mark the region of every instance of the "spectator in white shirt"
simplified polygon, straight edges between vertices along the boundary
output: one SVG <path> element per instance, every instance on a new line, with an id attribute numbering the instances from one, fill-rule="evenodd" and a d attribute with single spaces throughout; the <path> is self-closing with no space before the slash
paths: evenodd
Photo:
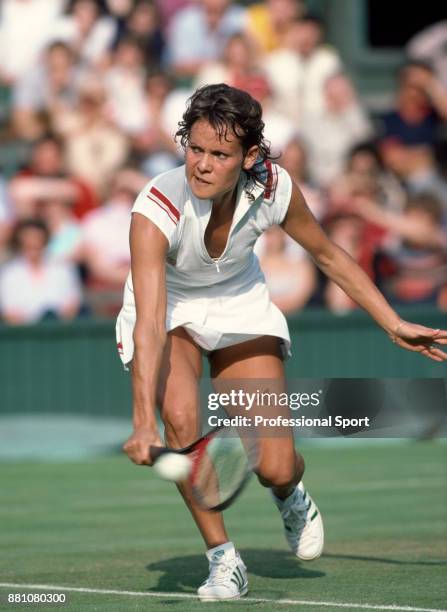
<path id="1" fill-rule="evenodd" d="M 324 107 L 319 111 L 307 111 L 300 130 L 308 149 L 310 176 L 314 183 L 321 187 L 326 187 L 343 172 L 347 155 L 354 145 L 366 140 L 372 135 L 372 126 L 366 113 L 358 100 L 353 86 L 348 77 L 340 73 L 328 78 L 324 85 Z"/>
<path id="2" fill-rule="evenodd" d="M 81 304 L 81 293 L 79 280 L 75 268 L 70 264 L 48 258 L 46 252 L 49 235 L 48 229 L 42 221 L 32 219 L 22 221 L 17 225 L 13 237 L 13 244 L 17 253 L 15 257 L 0 268 L 0 317 L 9 324 L 31 324 L 48 317 L 66 319 L 72 319 L 79 312 Z"/>
<path id="3" fill-rule="evenodd" d="M 35 67 L 39 59 L 41 51 L 45 48 L 52 38 L 56 20 L 62 13 L 66 0 L 1 0 L 0 5 L 0 80 L 11 85 Z"/>
<path id="4" fill-rule="evenodd" d="M 104 84 L 110 117 L 117 127 L 128 134 L 134 134 L 143 129 L 146 122 L 146 101 L 145 86 L 146 74 L 143 51 L 137 41 L 131 37 L 126 37 L 120 41 L 113 56 L 113 62 L 110 68 L 104 73 Z"/>
<path id="5" fill-rule="evenodd" d="M 316 17 L 309 15 L 292 21 L 286 33 L 281 47 L 267 55 L 265 61 L 265 68 L 272 87 L 274 105 L 279 111 L 284 113 L 291 119 L 300 124 L 306 114 L 310 112 L 316 113 L 322 110 L 324 106 L 324 84 L 329 76 L 340 70 L 341 62 L 337 53 L 323 44 L 324 28 L 323 23 Z"/>

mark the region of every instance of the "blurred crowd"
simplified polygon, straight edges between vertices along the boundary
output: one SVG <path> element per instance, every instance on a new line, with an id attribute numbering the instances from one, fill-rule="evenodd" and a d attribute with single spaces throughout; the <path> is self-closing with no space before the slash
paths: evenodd
<path id="1" fill-rule="evenodd" d="M 308 10 L 303 0 L 269 0 L 240 3 L 224 0 L 3 0 L 0 7 L 0 320 L 16 325 L 51 318 L 69 319 L 79 316 L 114 316 L 120 304 L 122 288 L 129 269 L 128 232 L 131 206 L 137 193 L 151 177 L 183 163 L 183 152 L 173 137 L 189 96 L 200 85 L 223 82 L 246 90 L 262 103 L 268 140 L 277 159 L 300 185 L 311 210 L 330 236 L 360 264 L 394 305 L 428 304 L 447 311 L 447 21 L 419 33 L 407 46 L 407 60 L 396 75 L 392 105 L 375 113 L 362 102 L 337 50 L 326 43 L 324 22 Z M 357 307 L 337 286 L 323 278 L 309 256 L 278 228 L 271 228 L 256 246 L 273 300 L 287 314 L 309 307 L 323 307 L 342 314 Z"/>

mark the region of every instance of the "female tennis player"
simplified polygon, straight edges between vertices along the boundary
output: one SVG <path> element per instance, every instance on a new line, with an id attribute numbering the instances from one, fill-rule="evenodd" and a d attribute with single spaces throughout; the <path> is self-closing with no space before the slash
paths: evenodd
<path id="1" fill-rule="evenodd" d="M 285 391 L 283 359 L 290 349 L 290 339 L 285 318 L 271 302 L 253 247 L 259 235 L 273 225 L 279 225 L 310 253 L 320 269 L 373 317 L 395 344 L 439 362 L 447 356 L 436 344 L 447 344 L 447 333 L 401 320 L 360 267 L 344 251 L 329 240 L 311 214 L 299 190 L 285 170 L 272 163 L 268 145 L 263 138 L 262 112 L 259 103 L 246 93 L 223 84 L 202 87 L 192 95 L 177 134 L 185 150 L 185 165 L 156 177 L 147 184 L 134 203 L 130 236 L 132 264 L 117 325 L 118 347 L 123 364 L 131 364 L 135 429 L 123 449 L 136 465 L 151 464 L 149 445 L 162 445 L 156 423 L 156 405 L 160 407 L 168 447 L 187 447 L 199 434 L 199 385 L 203 352 L 208 355 L 212 379 L 276 379 L 278 391 Z M 283 521 L 286 538 L 293 552 L 302 560 L 316 559 L 323 551 L 323 524 L 318 508 L 302 485 L 304 458 L 295 450 L 292 429 L 286 436 L 261 438 L 257 473 L 260 483 L 270 489 Z M 201 600 L 235 599 L 248 591 L 246 567 L 226 532 L 221 514 L 202 510 L 184 484 L 179 489 L 206 543 L 210 574 L 197 591 Z"/>

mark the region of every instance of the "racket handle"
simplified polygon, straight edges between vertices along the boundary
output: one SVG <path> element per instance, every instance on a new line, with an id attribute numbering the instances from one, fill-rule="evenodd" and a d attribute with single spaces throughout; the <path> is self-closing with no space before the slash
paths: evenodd
<path id="1" fill-rule="evenodd" d="M 166 451 L 165 447 L 153 446 L 151 445 L 149 449 L 149 453 L 151 458 L 154 462 Z"/>

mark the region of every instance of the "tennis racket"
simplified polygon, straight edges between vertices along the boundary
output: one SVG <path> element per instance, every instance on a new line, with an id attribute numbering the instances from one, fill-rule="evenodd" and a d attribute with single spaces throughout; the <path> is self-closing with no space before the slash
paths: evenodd
<path id="1" fill-rule="evenodd" d="M 258 451 L 254 431 L 241 438 L 236 428 L 228 427 L 217 427 L 185 448 L 175 449 L 151 446 L 150 451 L 151 458 L 155 462 L 163 455 L 167 453 L 177 453 L 188 456 L 192 464 L 189 475 L 186 480 L 191 486 L 192 493 L 199 504 L 205 509 L 215 511 L 220 511 L 230 506 L 244 489 L 258 461 Z"/>

